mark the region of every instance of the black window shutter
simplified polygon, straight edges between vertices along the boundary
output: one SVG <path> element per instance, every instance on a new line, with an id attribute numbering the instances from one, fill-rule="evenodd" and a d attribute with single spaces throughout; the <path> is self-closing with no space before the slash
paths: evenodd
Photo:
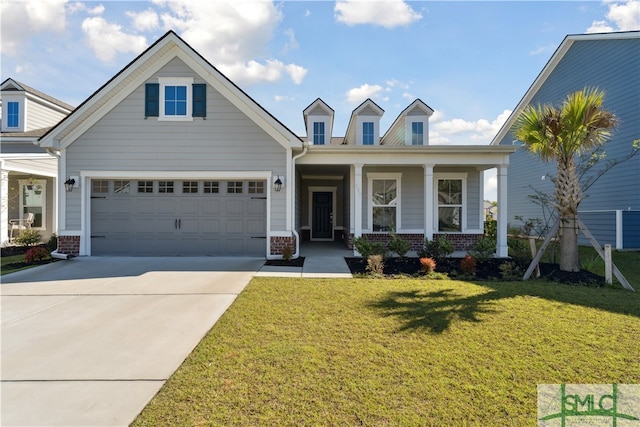
<path id="1" fill-rule="evenodd" d="M 159 117 L 159 83 L 147 83 L 145 86 L 145 117 Z"/>
<path id="2" fill-rule="evenodd" d="M 193 91 L 192 92 L 193 97 L 192 114 L 193 117 L 206 117 L 206 84 L 193 84 L 192 87 Z"/>

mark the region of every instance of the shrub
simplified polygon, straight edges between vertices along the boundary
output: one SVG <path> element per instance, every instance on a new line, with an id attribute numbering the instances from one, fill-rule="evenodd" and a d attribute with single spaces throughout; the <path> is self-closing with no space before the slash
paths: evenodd
<path id="1" fill-rule="evenodd" d="M 372 255 L 379 255 L 384 256 L 386 253 L 386 248 L 382 243 L 378 242 L 373 242 L 369 241 L 366 237 L 358 237 L 353 240 L 353 244 L 355 249 L 359 252 L 362 257 L 368 259 Z"/>
<path id="2" fill-rule="evenodd" d="M 57 236 L 54 232 L 46 243 L 45 246 L 48 251 L 51 252 L 55 251 L 57 248 Z"/>
<path id="3" fill-rule="evenodd" d="M 516 238 L 508 238 L 507 242 L 509 250 L 509 254 L 517 264 L 522 265 L 527 263 L 531 261 L 531 251 L 528 243 L 524 240 Z"/>
<path id="4" fill-rule="evenodd" d="M 476 261 L 472 256 L 468 255 L 461 260 L 460 267 L 463 273 L 469 275 L 475 275 L 476 269 Z"/>
<path id="5" fill-rule="evenodd" d="M 454 247 L 453 243 L 449 241 L 446 237 L 442 236 L 438 236 L 430 241 L 427 237 L 425 240 L 424 246 L 422 251 L 420 251 L 419 255 L 422 259 L 423 257 L 430 258 L 439 259 L 444 258 L 454 252 Z"/>
<path id="6" fill-rule="evenodd" d="M 501 264 L 499 268 L 501 272 L 503 280 L 521 280 L 523 276 L 523 272 L 515 262 L 507 262 Z"/>
<path id="7" fill-rule="evenodd" d="M 397 253 L 399 257 L 404 257 L 411 247 L 411 244 L 407 241 L 400 237 L 395 234 L 391 234 L 391 239 L 387 247 L 389 251 Z"/>
<path id="8" fill-rule="evenodd" d="M 42 238 L 38 230 L 32 229 L 28 229 L 22 231 L 19 236 L 18 236 L 13 240 L 20 245 L 28 246 L 32 246 L 41 243 Z"/>
<path id="9" fill-rule="evenodd" d="M 496 242 L 494 239 L 482 237 L 476 241 L 469 252 L 478 262 L 485 262 L 493 258 L 493 256 L 496 250 Z"/>
<path id="10" fill-rule="evenodd" d="M 291 245 L 286 245 L 282 250 L 282 256 L 285 261 L 288 261 L 292 259 L 293 253 L 293 247 L 292 249 Z"/>
<path id="11" fill-rule="evenodd" d="M 436 267 L 436 261 L 432 258 L 423 257 L 419 259 L 421 271 L 428 274 L 434 272 Z"/>
<path id="12" fill-rule="evenodd" d="M 485 237 L 491 238 L 493 239 L 497 239 L 497 221 L 495 220 L 488 220 L 484 222 L 484 233 Z"/>
<path id="13" fill-rule="evenodd" d="M 41 246 L 37 246 L 29 249 L 25 254 L 25 261 L 29 263 L 35 262 L 35 261 L 47 259 L 49 257 L 49 253 L 46 248 Z"/>
<path id="14" fill-rule="evenodd" d="M 383 256 L 379 254 L 374 255 L 367 256 L 367 271 L 374 275 L 383 275 L 384 267 Z"/>

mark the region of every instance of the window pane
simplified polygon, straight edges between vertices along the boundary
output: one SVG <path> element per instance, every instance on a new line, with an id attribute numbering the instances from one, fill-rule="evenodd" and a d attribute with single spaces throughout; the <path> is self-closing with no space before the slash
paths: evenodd
<path id="1" fill-rule="evenodd" d="M 458 205 L 462 203 L 462 180 L 438 180 L 438 205 Z"/>
<path id="2" fill-rule="evenodd" d="M 395 230 L 396 218 L 396 207 L 374 207 L 373 210 L 373 228 L 372 226 L 374 232 L 387 232 Z"/>
<path id="3" fill-rule="evenodd" d="M 153 193 L 153 181 L 138 181 L 138 193 Z"/>
<path id="4" fill-rule="evenodd" d="M 229 181 L 227 185 L 227 193 L 242 193 L 243 182 L 241 181 Z"/>
<path id="5" fill-rule="evenodd" d="M 33 213 L 34 215 L 34 222 L 32 223 L 32 227 L 37 228 L 41 228 L 44 226 L 43 223 L 42 207 L 24 207 L 23 210 L 23 218 L 25 218 L 27 213 Z"/>
<path id="6" fill-rule="evenodd" d="M 423 145 L 423 134 L 424 136 L 423 127 L 423 123 L 421 122 L 412 122 L 412 145 Z"/>
<path id="7" fill-rule="evenodd" d="M 325 139 L 324 122 L 314 122 L 314 128 L 313 133 L 314 131 L 313 139 L 314 137 L 313 144 L 316 145 L 323 145 L 325 141 Z"/>
<path id="8" fill-rule="evenodd" d="M 264 181 L 250 181 L 248 184 L 248 193 L 253 194 L 263 194 L 264 192 Z"/>
<path id="9" fill-rule="evenodd" d="M 174 191 L 174 182 L 172 181 L 159 181 L 159 193 L 173 193 Z"/>
<path id="10" fill-rule="evenodd" d="M 12 128 L 15 127 L 19 127 L 19 102 L 7 102 L 7 126 Z"/>
<path id="11" fill-rule="evenodd" d="M 205 181 L 204 184 L 204 193 L 219 193 L 219 182 L 215 181 Z"/>
<path id="12" fill-rule="evenodd" d="M 92 192 L 95 193 L 108 193 L 109 191 L 109 181 L 107 180 L 92 180 Z"/>
<path id="13" fill-rule="evenodd" d="M 183 193 L 198 193 L 198 181 L 183 181 Z"/>
<path id="14" fill-rule="evenodd" d="M 397 204 L 397 184 L 396 180 L 372 180 L 372 203 L 379 206 L 383 205 L 393 206 Z"/>
<path id="15" fill-rule="evenodd" d="M 461 231 L 461 220 L 460 222 L 462 207 L 438 207 L 438 231 L 447 232 L 457 232 Z"/>
<path id="16" fill-rule="evenodd" d="M 374 139 L 374 123 L 372 122 L 364 122 L 363 125 L 363 145 L 373 145 Z"/>
<path id="17" fill-rule="evenodd" d="M 119 194 L 117 193 L 124 194 L 128 194 L 130 191 L 130 181 L 122 180 L 118 180 L 114 181 L 114 193 Z"/>

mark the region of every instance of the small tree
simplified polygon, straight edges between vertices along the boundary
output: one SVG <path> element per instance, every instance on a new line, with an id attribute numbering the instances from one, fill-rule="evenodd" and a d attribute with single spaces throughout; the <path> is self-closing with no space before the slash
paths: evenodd
<path id="1" fill-rule="evenodd" d="M 557 166 L 557 175 L 554 181 L 555 186 L 553 202 L 560 218 L 560 271 L 579 271 L 577 224 L 578 207 L 584 196 L 579 181 L 579 172 L 576 166 L 576 157 L 589 152 L 602 145 L 609 139 L 611 129 L 617 125 L 617 120 L 613 113 L 603 110 L 604 92 L 593 88 L 586 89 L 569 94 L 560 108 L 549 105 L 528 106 L 516 120 L 514 134 L 529 151 L 537 155 L 545 162 L 554 161 Z"/>

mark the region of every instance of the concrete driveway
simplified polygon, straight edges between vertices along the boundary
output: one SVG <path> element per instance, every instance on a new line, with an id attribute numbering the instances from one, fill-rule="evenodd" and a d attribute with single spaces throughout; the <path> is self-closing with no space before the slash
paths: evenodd
<path id="1" fill-rule="evenodd" d="M 2 426 L 128 426 L 235 299 L 263 263 L 261 258 L 146 258 L 90 257 L 62 261 L 4 277 L 1 286 L 1 394 L 0 421 Z"/>

